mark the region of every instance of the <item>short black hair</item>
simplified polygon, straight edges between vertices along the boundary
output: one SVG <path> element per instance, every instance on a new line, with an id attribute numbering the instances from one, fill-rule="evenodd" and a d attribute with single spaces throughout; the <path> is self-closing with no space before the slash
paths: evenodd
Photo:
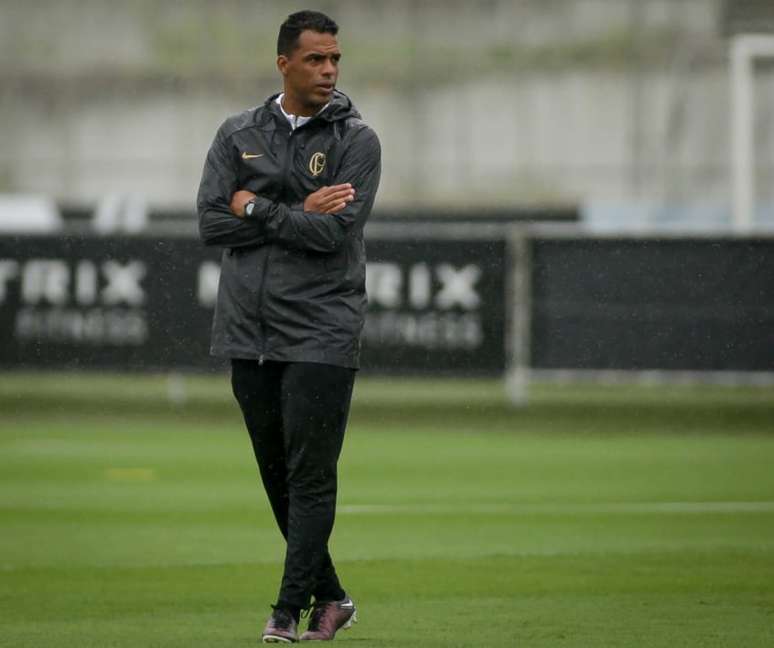
<path id="1" fill-rule="evenodd" d="M 320 12 L 308 10 L 304 10 L 292 14 L 281 24 L 277 44 L 277 55 L 290 56 L 297 47 L 300 34 L 307 29 L 319 33 L 328 33 L 335 36 L 338 32 L 339 27 L 331 18 Z"/>

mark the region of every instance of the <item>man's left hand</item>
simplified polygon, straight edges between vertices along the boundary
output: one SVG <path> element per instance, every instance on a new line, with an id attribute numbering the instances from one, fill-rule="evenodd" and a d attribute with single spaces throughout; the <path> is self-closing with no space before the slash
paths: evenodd
<path id="1" fill-rule="evenodd" d="M 237 190 L 232 197 L 230 207 L 231 212 L 237 216 L 243 218 L 245 214 L 244 211 L 246 204 L 258 196 L 257 195 L 247 190 Z"/>

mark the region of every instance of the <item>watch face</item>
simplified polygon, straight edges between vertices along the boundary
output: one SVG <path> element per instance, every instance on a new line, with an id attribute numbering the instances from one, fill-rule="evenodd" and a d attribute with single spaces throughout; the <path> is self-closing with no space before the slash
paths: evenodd
<path id="1" fill-rule="evenodd" d="M 247 216 L 251 216 L 255 205 L 253 202 L 248 202 L 245 207 L 245 213 Z"/>

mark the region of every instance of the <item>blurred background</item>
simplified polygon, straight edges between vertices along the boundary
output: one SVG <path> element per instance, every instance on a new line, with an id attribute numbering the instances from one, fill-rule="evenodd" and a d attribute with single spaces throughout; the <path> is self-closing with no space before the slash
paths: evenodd
<path id="1" fill-rule="evenodd" d="M 343 61 L 339 87 L 350 94 L 383 143 L 383 179 L 368 234 L 370 312 L 365 334 L 366 368 L 499 374 L 514 369 L 738 372 L 757 371 L 758 378 L 774 369 L 772 233 L 774 220 L 774 8 L 763 0 L 541 0 L 466 2 L 340 2 L 319 4 L 339 21 Z M 5 305 L 0 331 L 15 342 L 0 354 L 5 364 L 171 369 L 206 365 L 206 341 L 218 279 L 218 251 L 204 251 L 196 239 L 195 197 L 205 154 L 221 121 L 279 91 L 275 34 L 285 16 L 303 5 L 241 0 L 210 2 L 4 1 L 0 5 L 0 229 L 7 232 L 1 278 Z M 12 236 L 34 232 L 66 234 L 63 239 L 17 240 Z"/>
<path id="2" fill-rule="evenodd" d="M 729 35 L 736 27 L 723 0 L 521 0 L 382 2 L 340 0 L 317 3 L 339 21 L 344 58 L 340 83 L 382 138 L 385 168 L 378 202 L 381 208 L 505 209 L 526 205 L 579 206 L 587 224 L 618 228 L 679 226 L 698 230 L 730 226 L 731 167 Z M 91 206 L 113 193 L 135 195 L 151 206 L 191 209 L 204 155 L 223 117 L 259 103 L 281 86 L 274 66 L 277 25 L 302 4 L 235 0 L 212 3 L 203 0 L 123 3 L 106 0 L 5 0 L 0 5 L 0 118 L 0 192 L 46 194 L 65 206 Z M 756 69 L 754 102 L 758 224 L 774 226 L 774 197 L 770 180 L 774 161 L 774 72 L 764 62 Z M 764 29 L 766 1 L 746 0 L 743 15 L 759 18 L 752 31 Z"/>
<path id="3" fill-rule="evenodd" d="M 366 232 L 368 309 L 363 354 L 340 472 L 339 515 L 331 547 L 340 573 L 365 612 L 353 637 L 375 646 L 774 646 L 774 3 L 770 0 L 321 0 L 312 4 L 338 21 L 343 59 L 339 83 L 380 136 L 383 149 L 382 185 Z M 222 120 L 281 90 L 274 62 L 278 26 L 307 3 L 239 0 L 0 0 L 0 644 L 96 647 L 253 645 L 282 568 L 282 544 L 261 488 L 224 365 L 207 355 L 221 251 L 201 246 L 194 203 L 205 154 Z"/>

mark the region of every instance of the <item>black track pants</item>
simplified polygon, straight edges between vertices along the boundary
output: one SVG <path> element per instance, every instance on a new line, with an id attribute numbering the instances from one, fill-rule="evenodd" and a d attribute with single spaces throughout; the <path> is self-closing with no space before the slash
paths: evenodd
<path id="1" fill-rule="evenodd" d="M 251 439 L 263 483 L 279 528 L 287 542 L 284 572 L 278 600 L 280 604 L 304 608 L 308 606 L 312 595 L 317 600 L 341 599 L 344 595 L 326 545 L 334 524 L 337 487 L 337 462 L 341 451 L 355 376 L 355 370 L 323 364 L 267 362 L 260 366 L 257 361 L 233 359 L 232 364 L 232 388 L 243 414 Z"/>

